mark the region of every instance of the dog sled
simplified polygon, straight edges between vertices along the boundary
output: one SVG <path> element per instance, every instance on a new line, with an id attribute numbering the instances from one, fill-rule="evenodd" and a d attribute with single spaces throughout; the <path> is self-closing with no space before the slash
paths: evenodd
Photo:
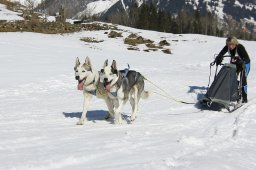
<path id="1" fill-rule="evenodd" d="M 235 64 L 230 63 L 220 64 L 221 68 L 218 73 L 218 65 L 213 61 L 210 65 L 210 70 L 211 72 L 211 67 L 215 65 L 216 64 L 216 69 L 214 79 L 210 87 L 209 88 L 210 81 L 210 77 L 207 91 L 203 98 L 200 101 L 201 104 L 211 110 L 226 108 L 228 112 L 232 112 L 242 106 L 242 82 L 244 71 L 242 70 L 237 71 L 237 64 L 233 63 Z M 239 66 L 239 69 L 245 69 L 242 65 L 241 68 Z M 223 56 L 226 57 L 232 57 L 230 56 Z M 239 72 L 239 76 L 237 75 Z"/>

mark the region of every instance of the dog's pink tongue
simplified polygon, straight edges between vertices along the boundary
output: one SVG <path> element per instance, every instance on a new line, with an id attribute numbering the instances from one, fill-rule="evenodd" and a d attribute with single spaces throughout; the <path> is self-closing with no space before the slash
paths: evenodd
<path id="1" fill-rule="evenodd" d="M 84 86 L 83 80 L 80 84 L 79 82 L 77 88 L 79 90 L 83 90 L 83 84 Z"/>
<path id="2" fill-rule="evenodd" d="M 109 82 L 106 86 L 106 89 L 109 93 L 110 91 L 110 84 Z"/>

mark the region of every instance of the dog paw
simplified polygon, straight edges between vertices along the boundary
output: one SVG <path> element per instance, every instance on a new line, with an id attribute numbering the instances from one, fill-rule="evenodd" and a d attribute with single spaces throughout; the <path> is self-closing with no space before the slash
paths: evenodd
<path id="1" fill-rule="evenodd" d="M 83 125 L 84 123 L 85 122 L 80 120 L 75 124 L 78 125 Z"/>
<path id="2" fill-rule="evenodd" d="M 118 120 L 120 121 L 115 121 L 116 126 L 117 125 L 121 125 L 123 123 L 122 120 Z"/>
<path id="3" fill-rule="evenodd" d="M 106 115 L 104 119 L 106 120 L 109 120 L 110 118 L 110 116 L 108 115 L 107 116 Z"/>
<path id="4" fill-rule="evenodd" d="M 136 117 L 131 117 L 130 120 L 131 122 L 135 121 Z"/>
<path id="5" fill-rule="evenodd" d="M 113 119 L 113 116 L 112 116 L 109 114 L 105 116 L 105 120 L 108 120 Z"/>

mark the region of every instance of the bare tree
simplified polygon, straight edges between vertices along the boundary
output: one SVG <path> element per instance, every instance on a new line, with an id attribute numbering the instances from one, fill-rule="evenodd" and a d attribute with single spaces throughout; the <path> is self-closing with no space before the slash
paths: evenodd
<path id="1" fill-rule="evenodd" d="M 35 9 L 36 3 L 34 0 L 25 0 L 25 4 L 28 8 L 29 10 L 33 11 Z"/>

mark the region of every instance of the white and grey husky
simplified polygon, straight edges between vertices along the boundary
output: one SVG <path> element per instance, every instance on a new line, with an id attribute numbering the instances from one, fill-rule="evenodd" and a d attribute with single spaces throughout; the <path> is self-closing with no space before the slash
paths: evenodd
<path id="1" fill-rule="evenodd" d="M 93 95 L 104 100 L 106 102 L 110 116 L 112 117 L 114 116 L 113 103 L 112 101 L 107 94 L 103 85 L 99 80 L 99 71 L 94 70 L 92 67 L 89 57 L 86 57 L 85 62 L 81 64 L 78 57 L 76 61 L 74 69 L 75 73 L 75 78 L 78 82 L 78 87 L 77 85 L 78 90 L 82 90 L 83 92 L 84 97 L 83 110 L 81 117 L 77 123 L 77 125 L 83 125 L 86 118 L 86 116 L 89 105 L 90 100 Z"/>
<path id="2" fill-rule="evenodd" d="M 149 94 L 148 91 L 144 91 L 144 79 L 145 79 L 140 73 L 133 70 L 120 70 L 118 71 L 117 67 L 116 62 L 117 61 L 113 60 L 112 65 L 108 65 L 108 60 L 106 60 L 100 72 L 100 82 L 104 83 L 104 86 L 110 98 L 113 99 L 114 107 L 115 124 L 121 124 L 122 120 L 122 118 L 120 112 L 123 107 L 126 103 L 129 100 L 132 107 L 131 121 L 134 121 L 137 116 L 138 109 L 138 105 L 140 98 L 148 98 Z"/>

